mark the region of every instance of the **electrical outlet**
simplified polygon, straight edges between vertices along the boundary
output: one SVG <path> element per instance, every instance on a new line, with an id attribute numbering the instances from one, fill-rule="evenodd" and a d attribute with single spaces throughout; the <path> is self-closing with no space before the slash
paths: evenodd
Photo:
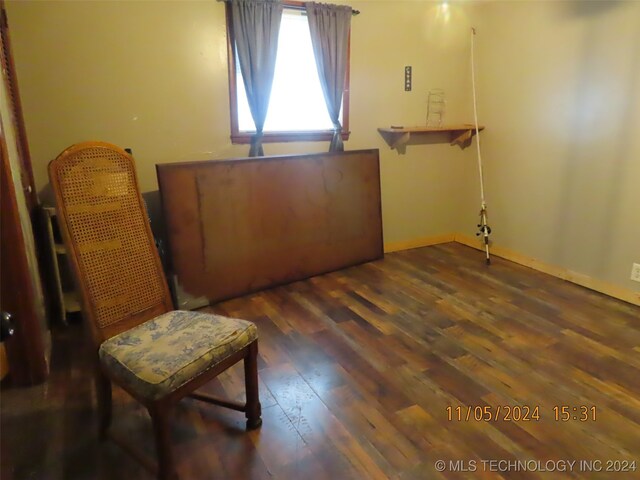
<path id="1" fill-rule="evenodd" d="M 640 264 L 636 263 L 633 263 L 632 267 L 631 276 L 631 280 L 635 281 L 640 282 Z"/>

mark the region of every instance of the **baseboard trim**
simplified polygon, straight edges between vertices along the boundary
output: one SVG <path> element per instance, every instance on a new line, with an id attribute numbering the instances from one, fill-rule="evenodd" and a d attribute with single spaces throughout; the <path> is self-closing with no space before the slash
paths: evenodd
<path id="1" fill-rule="evenodd" d="M 497 245 L 491 245 L 491 254 L 496 256 L 553 276 L 576 284 L 634 305 L 640 306 L 640 292 L 634 291 L 582 274 L 554 265 L 546 263 L 504 247 Z M 417 248 L 455 241 L 478 250 L 484 250 L 484 246 L 478 238 L 459 233 L 450 233 L 404 241 L 384 243 L 384 252 L 388 253 Z"/>
<path id="2" fill-rule="evenodd" d="M 406 241 L 392 242 L 384 244 L 384 252 L 388 253 L 434 245 L 444 243 L 452 242 L 455 240 L 455 236 L 454 232 L 449 234 L 445 234 L 434 236 L 420 238 Z"/>
<path id="3" fill-rule="evenodd" d="M 615 285 L 554 265 L 543 262 L 498 245 L 491 245 L 491 254 L 514 262 L 519 264 L 553 276 L 582 286 L 632 304 L 640 306 L 640 293 Z M 454 233 L 454 241 L 479 250 L 484 250 L 484 247 L 478 238 L 458 233 Z"/>

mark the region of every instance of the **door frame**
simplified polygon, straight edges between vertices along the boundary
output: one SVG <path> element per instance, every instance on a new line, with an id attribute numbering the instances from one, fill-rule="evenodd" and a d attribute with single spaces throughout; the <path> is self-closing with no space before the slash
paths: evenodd
<path id="1" fill-rule="evenodd" d="M 0 0 L 0 55 L 2 62 L 1 96 L 6 98 L 7 108 L 0 111 L 0 205 L 0 309 L 13 314 L 15 334 L 5 341 L 9 367 L 9 377 L 13 385 L 30 385 L 44 381 L 48 374 L 45 341 L 46 327 L 42 309 L 43 301 L 39 286 L 40 277 L 35 249 L 35 242 L 28 239 L 33 236 L 33 221 L 36 217 L 38 203 L 14 63 L 10 43 L 7 16 L 4 0 Z M 16 158 L 10 157 L 10 151 Z"/>
<path id="2" fill-rule="evenodd" d="M 11 313 L 14 319 L 15 331 L 14 335 L 5 341 L 9 367 L 9 376 L 13 384 L 30 385 L 44 381 L 48 373 L 42 327 L 36 308 L 37 302 L 33 282 L 32 272 L 29 267 L 23 228 L 20 218 L 17 195 L 10 165 L 3 118 L 0 117 L 0 145 L 1 161 L 0 184 L 0 202 L 2 206 L 0 217 L 0 302 L 2 310 Z"/>
<path id="3" fill-rule="evenodd" d="M 17 76 L 11 45 L 7 12 L 4 0 L 0 0 L 0 31 L 2 51 L 0 55 L 2 59 L 3 77 L 12 107 L 12 116 L 11 120 L 15 131 L 17 147 L 20 161 L 20 176 L 28 211 L 32 219 L 36 217 L 36 209 L 39 204 L 35 183 L 25 125 Z"/>

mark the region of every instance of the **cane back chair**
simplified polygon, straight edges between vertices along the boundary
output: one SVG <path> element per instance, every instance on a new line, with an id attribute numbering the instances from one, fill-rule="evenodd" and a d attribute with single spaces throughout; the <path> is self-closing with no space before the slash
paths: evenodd
<path id="1" fill-rule="evenodd" d="M 261 426 L 261 411 L 258 392 L 257 359 L 258 343 L 256 326 L 251 322 L 198 312 L 172 310 L 172 303 L 139 189 L 132 156 L 118 147 L 104 142 L 84 142 L 68 148 L 49 164 L 49 176 L 55 196 L 60 228 L 81 297 L 83 318 L 87 321 L 96 354 L 96 383 L 99 413 L 99 434 L 102 439 L 109 436 L 149 467 L 156 470 L 160 479 L 177 479 L 170 443 L 169 422 L 171 407 L 186 396 L 245 412 L 248 430 Z M 152 420 L 158 458 L 157 468 L 109 430 L 111 419 L 111 382 L 117 384 L 146 407 Z M 222 400 L 195 390 L 240 360 L 244 361 L 246 404 Z"/>

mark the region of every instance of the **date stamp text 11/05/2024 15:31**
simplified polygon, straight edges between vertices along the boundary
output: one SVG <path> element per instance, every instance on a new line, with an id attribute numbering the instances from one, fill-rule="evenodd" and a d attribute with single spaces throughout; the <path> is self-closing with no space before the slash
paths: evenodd
<path id="1" fill-rule="evenodd" d="M 467 422 L 473 421 L 478 422 L 494 422 L 503 421 L 526 422 L 535 422 L 548 418 L 556 422 L 567 422 L 571 421 L 588 422 L 597 422 L 597 408 L 593 405 L 556 405 L 546 409 L 538 405 L 497 405 L 493 406 L 485 405 L 474 406 L 470 405 L 446 406 L 446 416 L 448 421 Z"/>

